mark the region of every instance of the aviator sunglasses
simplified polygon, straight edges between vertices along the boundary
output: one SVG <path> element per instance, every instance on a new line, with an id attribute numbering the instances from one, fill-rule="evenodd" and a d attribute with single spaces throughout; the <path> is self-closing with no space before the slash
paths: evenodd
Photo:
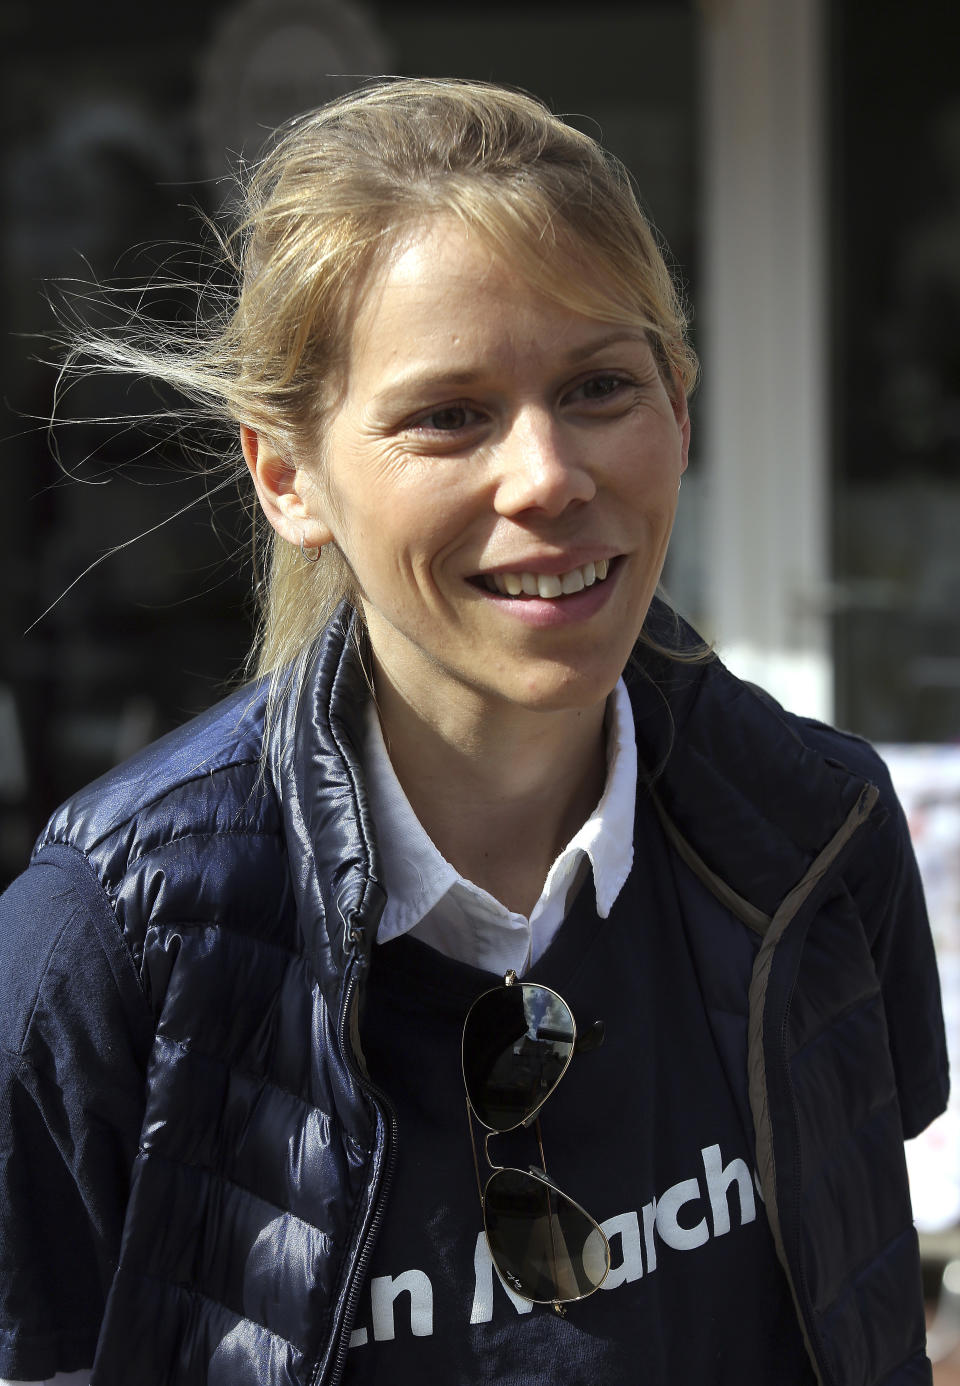
<path id="1" fill-rule="evenodd" d="M 538 1303 L 552 1303 L 559 1314 L 563 1304 L 582 1300 L 600 1287 L 610 1268 L 610 1248 L 602 1229 L 582 1207 L 556 1187 L 547 1175 L 538 1113 L 566 1072 L 574 1053 L 602 1043 L 602 1023 L 598 1022 L 579 1042 L 571 1007 L 555 992 L 544 986 L 518 981 L 515 972 L 508 971 L 502 985 L 481 995 L 471 1006 L 463 1026 L 462 1062 L 475 1167 L 489 1251 L 501 1278 L 519 1297 Z M 495 1165 L 488 1148 L 493 1135 L 535 1124 L 542 1167 L 524 1170 Z M 483 1154 L 492 1173 L 482 1189 L 471 1115 L 486 1131 Z"/>

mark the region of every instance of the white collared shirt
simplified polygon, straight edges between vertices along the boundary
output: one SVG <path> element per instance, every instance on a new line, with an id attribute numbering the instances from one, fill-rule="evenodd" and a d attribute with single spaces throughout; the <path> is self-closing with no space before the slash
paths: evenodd
<path id="1" fill-rule="evenodd" d="M 454 959 L 500 975 L 511 969 L 521 976 L 543 955 L 565 918 L 569 893 L 585 859 L 591 865 L 598 916 L 606 919 L 632 868 L 637 759 L 633 713 L 622 678 L 607 703 L 607 776 L 604 791 L 594 811 L 553 862 L 539 898 L 529 917 L 511 911 L 487 892 L 460 875 L 441 854 L 420 823 L 402 789 L 391 764 L 373 701 L 368 704 L 363 755 L 370 805 L 379 843 L 387 902 L 376 941 L 381 944 L 407 933 Z"/>

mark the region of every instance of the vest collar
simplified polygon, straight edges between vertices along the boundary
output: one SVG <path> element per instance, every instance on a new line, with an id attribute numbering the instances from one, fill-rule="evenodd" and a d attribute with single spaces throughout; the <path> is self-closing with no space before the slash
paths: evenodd
<path id="1" fill-rule="evenodd" d="M 349 960 L 366 964 L 384 903 L 378 854 L 359 759 L 363 708 L 370 694 L 360 652 L 357 617 L 345 602 L 305 657 L 291 669 L 270 737 L 270 771 L 282 807 L 291 874 L 305 946 L 321 982 L 341 979 Z"/>
<path id="2" fill-rule="evenodd" d="M 669 836 L 712 891 L 750 926 L 761 931 L 827 850 L 867 816 L 877 795 L 870 785 L 802 739 L 803 721 L 787 714 L 770 696 L 733 676 L 716 657 L 694 664 L 674 661 L 638 644 L 626 674 L 637 725 L 638 754 Z M 359 760 L 364 705 L 370 696 L 357 617 L 345 603 L 290 677 L 271 739 L 271 771 L 283 809 L 293 879 L 306 943 L 320 977 L 340 977 L 351 956 L 366 965 L 384 903 L 381 868 Z M 644 630 L 662 643 L 688 650 L 699 644 L 697 635 L 663 603 L 655 599 Z"/>
<path id="3" fill-rule="evenodd" d="M 834 842 L 839 849 L 872 808 L 877 790 L 803 739 L 804 721 L 787 713 L 769 695 L 732 675 L 715 656 L 698 664 L 680 664 L 638 644 L 627 679 L 637 720 L 638 752 L 669 835 L 707 885 L 747 923 L 761 931 Z M 692 650 L 699 642 L 695 633 L 659 601 L 654 604 L 646 627 L 660 642 Z"/>

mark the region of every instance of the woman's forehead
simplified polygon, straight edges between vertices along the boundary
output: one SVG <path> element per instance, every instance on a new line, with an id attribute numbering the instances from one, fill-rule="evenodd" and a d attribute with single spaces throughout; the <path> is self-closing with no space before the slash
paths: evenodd
<path id="1" fill-rule="evenodd" d="M 378 258 L 355 301 L 350 356 L 353 361 L 370 341 L 375 329 L 396 335 L 396 351 L 402 352 L 405 334 L 415 326 L 421 333 L 435 317 L 438 331 L 459 323 L 469 333 L 478 304 L 499 303 L 504 316 L 511 319 L 537 302 L 546 316 L 565 321 L 577 316 L 588 321 L 647 329 L 626 304 L 622 285 L 572 236 L 543 243 L 539 258 L 533 260 L 519 241 L 515 248 L 494 243 L 491 236 L 451 215 L 437 215 L 404 228 Z"/>

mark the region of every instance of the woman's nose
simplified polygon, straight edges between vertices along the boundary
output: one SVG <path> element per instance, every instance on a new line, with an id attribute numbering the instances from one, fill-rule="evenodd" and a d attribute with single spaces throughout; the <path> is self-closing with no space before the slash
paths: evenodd
<path id="1" fill-rule="evenodd" d="M 499 474 L 496 498 L 496 510 L 503 515 L 515 515 L 526 510 L 538 510 L 551 517 L 559 515 L 572 503 L 589 501 L 596 493 L 596 486 L 586 462 L 584 439 L 573 436 L 573 430 L 543 411 L 531 411 L 517 416 L 498 448 Z"/>

